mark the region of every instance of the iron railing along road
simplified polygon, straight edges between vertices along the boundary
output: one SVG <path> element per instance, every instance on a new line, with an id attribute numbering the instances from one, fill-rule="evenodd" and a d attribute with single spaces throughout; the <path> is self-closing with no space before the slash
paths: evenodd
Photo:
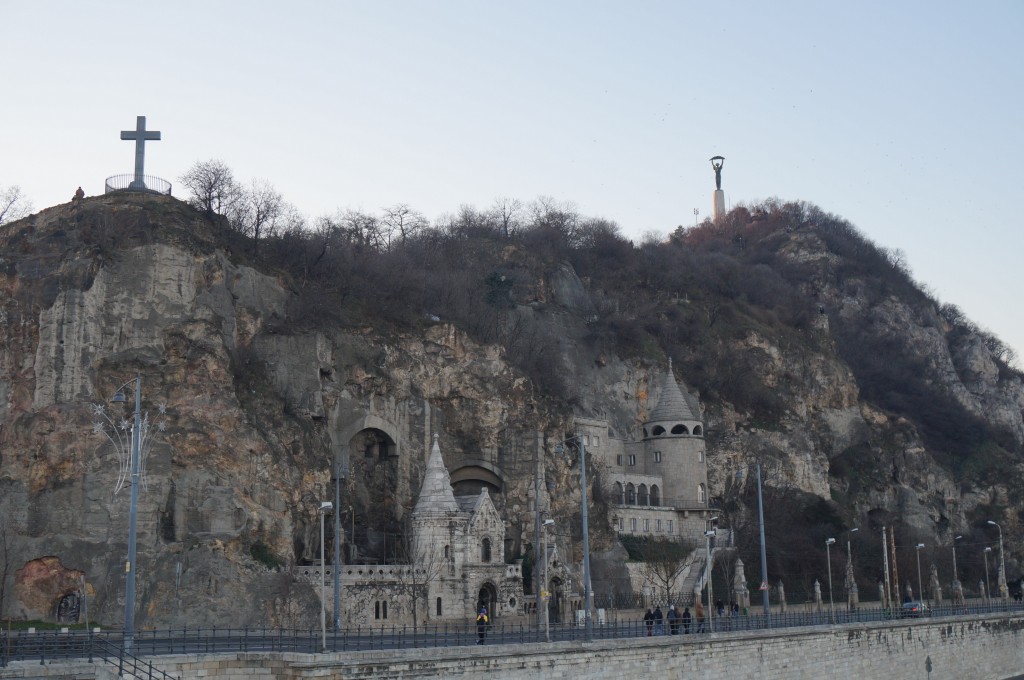
<path id="1" fill-rule="evenodd" d="M 692 617 L 688 628 L 679 620 L 673 632 L 666 618 L 660 628 L 635 618 L 616 620 L 593 626 L 593 638 L 599 640 L 674 634 L 696 636 L 714 633 L 905 620 L 912 621 L 919 617 L 899 607 L 893 611 L 875 606 L 855 609 L 791 611 L 784 614 L 773 612 L 768 620 L 762 613 L 716 615 L 702 624 Z M 200 628 L 137 631 L 131 651 L 139 658 L 177 654 L 207 654 L 245 652 L 283 652 L 316 653 L 323 651 L 320 629 L 289 630 Z M 120 632 L 33 632 L 0 630 L 0 668 L 12 661 L 36 661 L 41 664 L 87 658 L 143 665 L 148 663 L 123 653 L 123 641 Z M 461 646 L 478 644 L 479 638 L 475 623 L 414 626 L 394 626 L 360 627 L 328 632 L 327 651 L 332 652 Z M 484 644 L 520 644 L 545 642 L 545 632 L 535 625 L 497 623 L 487 627 Z M 936 606 L 923 613 L 923 618 L 936 619 L 992 613 L 1024 612 L 1021 602 L 1008 601 L 990 604 Z M 586 632 L 582 626 L 552 622 L 550 629 L 551 641 L 583 640 Z M 142 677 L 165 677 L 150 665 L 148 676 L 144 669 L 137 671 Z"/>

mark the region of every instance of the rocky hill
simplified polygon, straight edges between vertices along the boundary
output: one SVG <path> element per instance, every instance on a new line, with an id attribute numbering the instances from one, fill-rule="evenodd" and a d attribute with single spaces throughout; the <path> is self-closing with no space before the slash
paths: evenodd
<path id="1" fill-rule="evenodd" d="M 633 245 L 610 224 L 548 208 L 509 236 L 470 213 L 380 249 L 367 242 L 353 224 L 329 224 L 267 236 L 258 247 L 223 220 L 168 197 L 116 193 L 52 208 L 3 227 L 0 315 L 0 616 L 54 618 L 63 596 L 85 581 L 92 619 L 116 624 L 123 608 L 128 495 L 119 485 L 118 449 L 94 426 L 100 403 L 116 425 L 129 414 L 108 401 L 121 385 L 141 375 L 144 408 L 154 425 L 139 508 L 139 625 L 253 625 L 294 623 L 316 607 L 315 593 L 292 579 L 288 567 L 313 563 L 319 548 L 317 501 L 332 498 L 332 461 L 347 461 L 342 507 L 346 555 L 381 561 L 403 559 L 403 533 L 435 431 L 456 484 L 495 483 L 495 503 L 507 524 L 506 556 L 531 564 L 535 478 L 540 467 L 553 510 L 579 535 L 579 477 L 551 446 L 571 431 L 572 415 L 605 417 L 619 433 L 631 433 L 657 398 L 657 379 L 669 359 L 705 408 L 712 492 L 746 562 L 755 562 L 751 530 L 752 485 L 735 473 L 758 461 L 765 473 L 769 569 L 793 593 L 806 592 L 823 570 L 818 555 L 825 538 L 857 526 L 858 577 L 869 592 L 881 563 L 877 528 L 895 527 L 902 546 L 922 540 L 938 564 L 956 534 L 974 546 L 993 539 L 987 519 L 999 521 L 1007 538 L 1009 576 L 1018 575 L 1024 429 L 1024 383 L 1002 343 L 917 288 L 895 255 L 866 242 L 847 224 L 810 206 L 771 203 L 733 211 L 724 224 L 677 231 L 667 242 Z M 591 522 L 595 549 L 611 562 L 621 557 L 607 521 Z M 981 548 L 961 558 L 964 581 L 978 583 Z M 598 469 L 592 496 L 598 519 L 605 507 Z M 566 536 L 564 548 L 571 555 L 579 543 Z"/>

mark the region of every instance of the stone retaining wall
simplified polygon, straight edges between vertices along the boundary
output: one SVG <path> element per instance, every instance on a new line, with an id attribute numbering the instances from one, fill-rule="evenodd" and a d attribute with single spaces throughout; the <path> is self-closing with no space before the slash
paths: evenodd
<path id="1" fill-rule="evenodd" d="M 617 680 L 627 677 L 683 678 L 698 677 L 708 680 L 755 678 L 766 680 L 817 680 L 825 678 L 908 680 L 1004 680 L 1024 672 L 1024 617 L 1018 614 L 937 621 L 922 621 L 792 629 L 769 632 L 721 633 L 706 637 L 687 636 L 541 644 L 380 651 L 319 655 L 244 653 L 226 655 L 161 657 L 159 666 L 181 678 L 267 678 L 272 680 L 402 678 L 461 678 L 465 680 L 591 678 Z M 48 675 L 24 675 L 14 666 L 0 670 L 0 678 L 58 677 L 50 667 Z"/>

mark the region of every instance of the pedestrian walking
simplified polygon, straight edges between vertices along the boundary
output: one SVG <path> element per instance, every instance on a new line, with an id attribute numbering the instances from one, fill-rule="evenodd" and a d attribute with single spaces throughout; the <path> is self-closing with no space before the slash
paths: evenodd
<path id="1" fill-rule="evenodd" d="M 655 635 L 660 636 L 664 634 L 663 625 L 664 617 L 659 604 L 655 609 L 653 615 L 654 621 Z"/>
<path id="2" fill-rule="evenodd" d="M 651 609 L 648 608 L 643 618 L 646 630 L 646 636 L 652 636 L 652 633 L 654 621 L 654 616 Z"/>
<path id="3" fill-rule="evenodd" d="M 477 633 L 478 639 L 476 645 L 484 645 L 487 632 L 489 625 L 489 619 L 486 608 L 482 607 L 476 619 Z"/>
<path id="4" fill-rule="evenodd" d="M 677 635 L 679 632 L 679 614 L 674 605 L 670 605 L 667 617 L 670 635 Z"/>
<path id="5" fill-rule="evenodd" d="M 702 602 L 698 600 L 695 604 L 694 613 L 696 620 L 696 632 L 701 633 L 705 632 L 705 610 Z"/>
<path id="6" fill-rule="evenodd" d="M 685 606 L 683 613 L 681 617 L 683 629 L 683 634 L 689 634 L 690 630 L 692 617 L 689 608 Z"/>

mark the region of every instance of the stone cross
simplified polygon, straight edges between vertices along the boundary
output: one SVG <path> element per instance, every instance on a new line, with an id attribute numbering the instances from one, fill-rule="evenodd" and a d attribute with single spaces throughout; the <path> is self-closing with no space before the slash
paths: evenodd
<path id="1" fill-rule="evenodd" d="M 134 180 L 131 187 L 138 189 L 144 188 L 144 154 L 146 141 L 159 141 L 162 134 L 158 131 L 146 131 L 146 116 L 137 116 L 137 126 L 135 130 L 121 131 L 120 136 L 120 140 L 134 140 L 136 143 Z"/>

